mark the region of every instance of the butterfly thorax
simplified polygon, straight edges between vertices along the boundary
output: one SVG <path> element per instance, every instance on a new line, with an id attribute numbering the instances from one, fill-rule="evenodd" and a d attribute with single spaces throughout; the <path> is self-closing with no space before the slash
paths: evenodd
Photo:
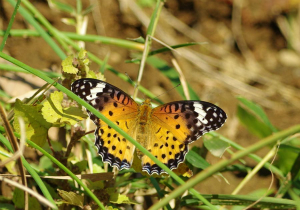
<path id="1" fill-rule="evenodd" d="M 138 118 L 137 117 L 138 122 L 136 135 L 136 139 L 144 148 L 148 148 L 150 132 L 150 128 L 152 109 L 150 99 L 146 99 L 139 107 Z M 143 155 L 144 154 L 140 152 L 142 151 L 137 150 L 137 154 L 140 159 Z"/>

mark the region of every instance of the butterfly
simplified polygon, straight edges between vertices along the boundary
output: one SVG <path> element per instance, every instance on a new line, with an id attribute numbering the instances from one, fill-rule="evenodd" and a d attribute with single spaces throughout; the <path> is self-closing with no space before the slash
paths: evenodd
<path id="1" fill-rule="evenodd" d="M 183 162 L 188 151 L 188 145 L 196 140 L 206 133 L 210 131 L 219 129 L 225 122 L 228 115 L 219 107 L 208 102 L 191 100 L 170 102 L 152 109 L 150 99 L 147 99 L 141 104 L 136 103 L 130 96 L 120 89 L 104 81 L 87 78 L 76 80 L 71 86 L 71 91 L 87 102 L 113 122 L 126 132 L 163 163 L 171 170 L 177 168 L 179 164 Z M 88 115 L 97 127 L 95 131 L 95 144 L 101 157 L 104 162 L 108 162 L 111 166 L 115 166 L 120 170 L 125 169 L 129 169 L 133 161 L 135 149 L 134 145 L 92 113 L 87 110 Z M 160 174 L 164 171 L 147 156 L 137 149 L 137 154 L 142 163 L 142 170 L 147 172 L 150 175 L 155 174 Z"/>

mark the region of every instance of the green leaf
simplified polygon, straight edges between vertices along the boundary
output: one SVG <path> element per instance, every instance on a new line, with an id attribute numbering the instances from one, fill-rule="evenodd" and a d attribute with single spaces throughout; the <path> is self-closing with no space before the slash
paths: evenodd
<path id="1" fill-rule="evenodd" d="M 53 198 L 54 199 L 59 199 L 60 198 L 57 192 L 56 193 L 56 189 L 57 185 L 51 185 L 46 182 L 44 182 L 45 186 Z"/>
<path id="2" fill-rule="evenodd" d="M 11 204 L 0 203 L 0 209 L 3 210 L 15 210 L 15 207 Z"/>
<path id="3" fill-rule="evenodd" d="M 29 200 L 28 198 L 29 204 L 29 209 L 40 210 L 42 210 L 41 204 L 40 203 L 37 199 L 37 198 L 29 196 Z"/>
<path id="4" fill-rule="evenodd" d="M 39 161 L 39 163 L 38 168 L 42 171 L 46 171 L 44 170 L 49 169 L 53 168 L 53 163 L 48 157 L 44 156 L 42 156 Z"/>
<path id="5" fill-rule="evenodd" d="M 62 190 L 57 189 L 59 193 L 59 194 L 62 198 L 64 201 L 64 203 L 66 203 L 76 206 L 80 206 L 78 207 L 83 208 L 84 197 L 81 195 L 79 195 L 73 192 L 69 192 Z"/>
<path id="6" fill-rule="evenodd" d="M 186 160 L 195 167 L 197 168 L 204 169 L 210 166 L 210 165 L 206 160 L 193 150 L 191 150 L 187 153 L 186 157 Z"/>
<path id="7" fill-rule="evenodd" d="M 210 166 L 212 164 L 210 164 L 201 156 L 196 152 L 198 148 L 194 147 L 187 153 L 186 158 L 186 160 L 195 167 L 197 168 L 204 169 Z M 225 182 L 229 184 L 226 178 L 219 172 L 218 171 L 217 175 L 223 178 Z"/>
<path id="8" fill-rule="evenodd" d="M 63 93 L 58 91 L 53 92 L 55 93 L 50 94 L 50 95 L 46 102 L 44 102 L 42 110 L 42 114 L 44 118 L 46 121 L 55 125 L 61 127 L 67 124 L 73 125 L 77 123 L 77 121 L 79 121 L 87 117 L 82 111 L 82 110 L 77 107 L 75 107 L 63 108 L 61 102 L 62 104 L 63 98 Z"/>
<path id="9" fill-rule="evenodd" d="M 299 154 L 296 153 L 291 150 L 290 148 L 286 147 L 281 148 L 280 146 L 277 156 L 281 158 L 278 158 L 275 163 L 275 165 L 285 174 L 287 174 L 292 171 L 291 170 L 294 164 L 296 159 Z"/>
<path id="10" fill-rule="evenodd" d="M 214 137 L 210 138 L 204 138 L 204 144 L 207 149 L 215 156 L 218 157 L 222 157 L 223 153 L 230 147 L 230 144 L 222 140 L 218 137 Z"/>
<path id="11" fill-rule="evenodd" d="M 50 7 L 64 12 L 70 13 L 72 13 L 70 14 L 75 13 L 75 9 L 71 6 L 65 3 L 60 2 L 62 1 L 48 0 L 49 5 Z"/>
<path id="12" fill-rule="evenodd" d="M 129 40 L 140 43 L 145 43 L 145 41 L 144 37 L 141 36 L 137 38 L 132 38 L 134 39 L 130 38 Z"/>
<path id="13" fill-rule="evenodd" d="M 37 105 L 35 106 L 23 104 L 18 98 L 15 104 L 15 116 L 13 124 L 14 128 L 17 133 L 21 133 L 19 124 L 18 120 L 17 120 L 19 116 L 23 118 L 25 124 L 26 136 L 29 139 L 35 143 L 40 146 L 43 146 L 46 140 L 47 136 L 48 130 L 51 126 L 51 123 L 47 122 L 43 117 L 41 113 L 42 105 Z"/>
<path id="14" fill-rule="evenodd" d="M 18 188 L 15 188 L 13 195 L 13 199 L 12 200 L 15 205 L 15 207 L 19 208 L 20 209 L 24 209 L 25 202 L 24 195 L 24 191 Z"/>
<path id="15" fill-rule="evenodd" d="M 268 136 L 272 134 L 272 131 L 269 126 L 257 119 L 254 115 L 250 113 L 240 106 L 238 105 L 237 115 L 241 123 L 252 133 L 261 138 L 267 137 Z"/>
<path id="16" fill-rule="evenodd" d="M 85 170 L 86 170 L 88 162 L 86 161 L 88 160 L 83 160 L 78 162 L 74 165 L 78 167 L 80 172 L 84 171 Z"/>
<path id="17" fill-rule="evenodd" d="M 79 68 L 74 67 L 73 62 L 73 58 L 74 60 L 73 56 L 69 56 L 64 60 L 62 62 L 62 71 L 66 73 L 73 74 L 77 74 L 79 70 L 77 69 Z"/>
<path id="18" fill-rule="evenodd" d="M 271 132 L 276 132 L 278 131 L 272 124 L 268 118 L 266 114 L 262 108 L 257 104 L 246 99 L 242 97 L 238 97 L 237 99 L 246 107 L 254 113 L 260 119 L 273 131 Z"/>

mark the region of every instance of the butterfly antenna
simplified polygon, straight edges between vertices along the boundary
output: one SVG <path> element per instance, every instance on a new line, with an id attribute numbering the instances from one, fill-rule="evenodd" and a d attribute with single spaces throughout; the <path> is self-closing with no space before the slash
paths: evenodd
<path id="1" fill-rule="evenodd" d="M 154 98 L 152 98 L 152 100 L 157 98 L 175 89 L 180 86 L 181 86 L 181 83 L 178 84 L 170 89 L 160 94 Z"/>
<path id="2" fill-rule="evenodd" d="M 137 87 L 137 86 L 136 82 L 133 81 L 127 73 L 126 71 L 125 74 L 128 78 L 130 80 L 131 84 L 134 84 L 134 93 L 135 91 Z"/>

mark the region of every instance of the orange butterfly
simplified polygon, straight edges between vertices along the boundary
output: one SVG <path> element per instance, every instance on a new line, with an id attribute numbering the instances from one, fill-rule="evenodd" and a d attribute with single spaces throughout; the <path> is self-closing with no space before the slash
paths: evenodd
<path id="1" fill-rule="evenodd" d="M 226 113 L 219 107 L 207 102 L 201 101 L 177 101 L 164 104 L 153 109 L 151 107 L 150 99 L 146 99 L 141 105 L 137 104 L 130 96 L 118 88 L 108 83 L 94 79 L 85 78 L 75 81 L 71 86 L 71 90 L 78 96 L 86 101 L 131 136 L 163 163 L 172 170 L 176 168 L 184 159 L 188 151 L 188 144 L 196 140 L 205 133 L 210 131 L 219 129 L 225 122 L 227 118 Z M 104 162 L 108 162 L 111 166 L 115 166 L 119 169 L 129 169 L 133 161 L 135 146 L 109 126 L 87 110 L 91 120 L 96 124 L 97 128 L 95 131 L 95 145 Z M 160 174 L 164 171 L 148 157 L 144 155 L 137 148 L 137 154 L 142 162 L 142 170 L 151 175 L 155 173 Z"/>

